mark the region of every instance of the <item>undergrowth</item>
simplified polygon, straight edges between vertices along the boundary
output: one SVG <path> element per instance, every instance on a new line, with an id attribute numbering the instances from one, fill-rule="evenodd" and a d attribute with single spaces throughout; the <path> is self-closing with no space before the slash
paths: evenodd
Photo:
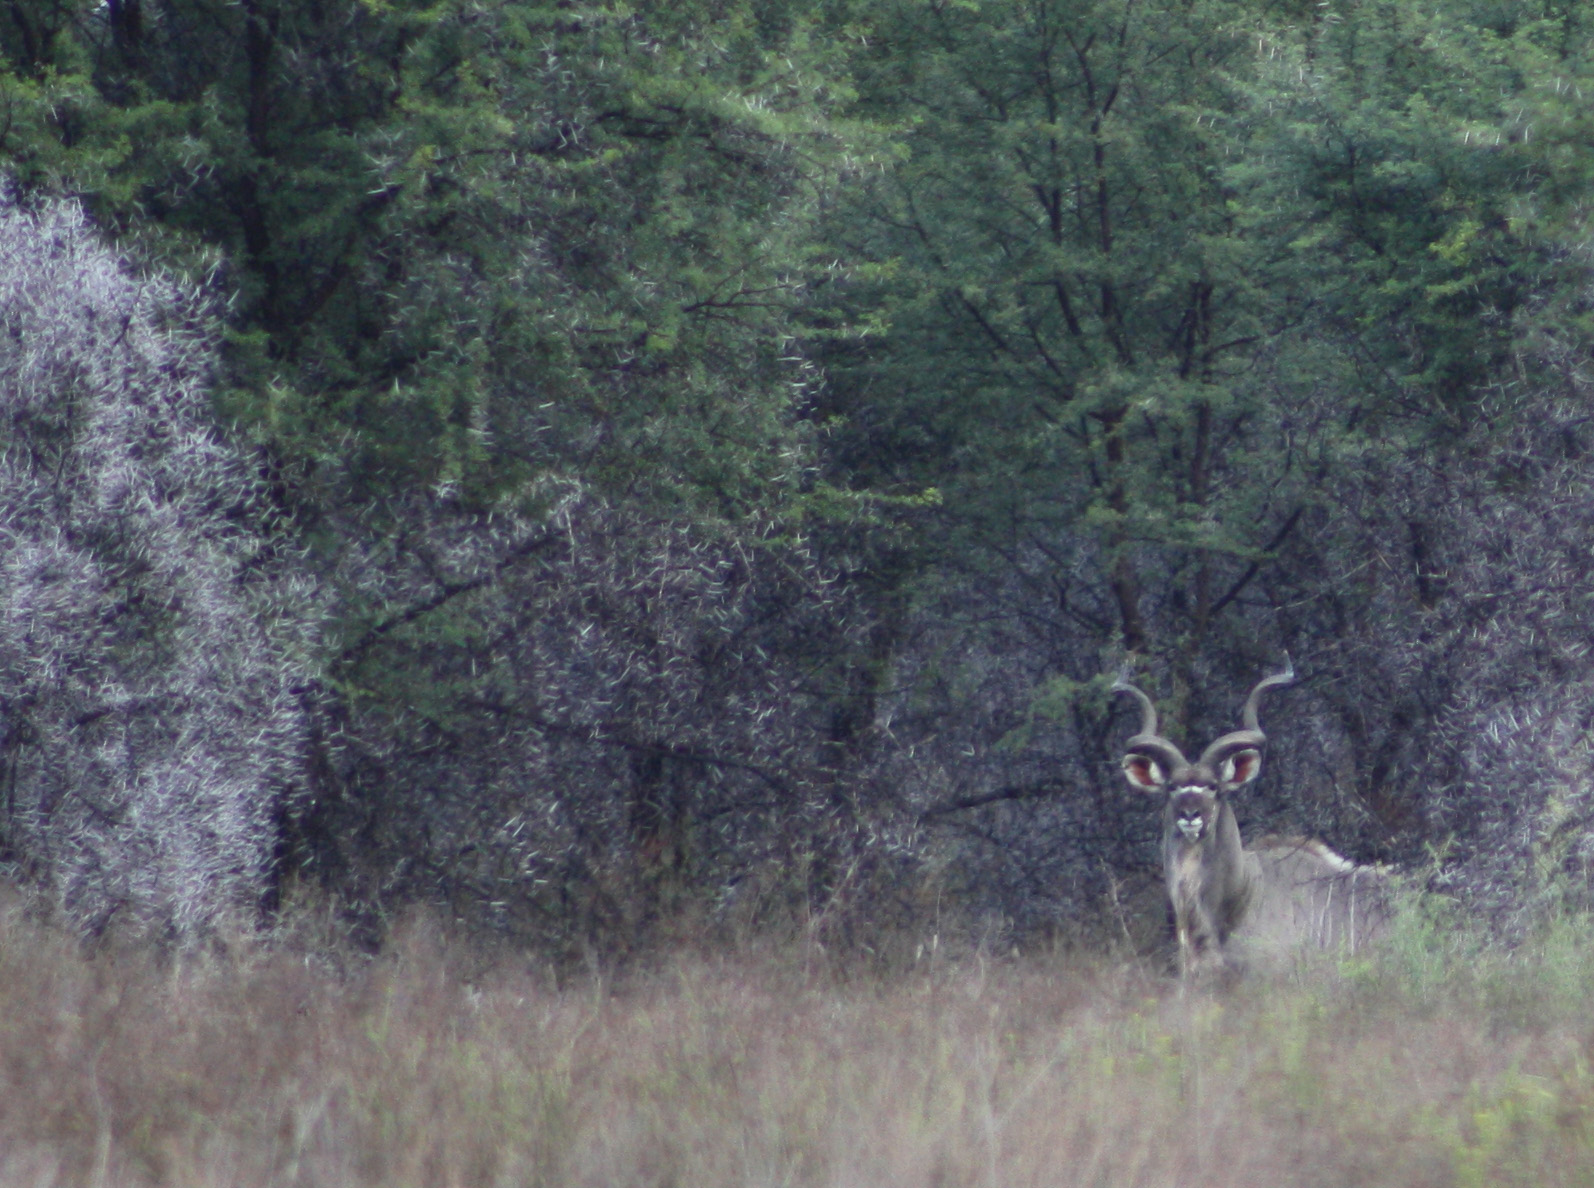
<path id="1" fill-rule="evenodd" d="M 1217 993 L 1187 992 L 1145 965 L 1061 954 L 952 960 L 884 973 L 802 951 L 683 954 L 615 975 L 594 969 L 572 978 L 513 955 L 486 953 L 434 923 L 415 921 L 377 958 L 358 958 L 303 926 L 178 957 L 106 946 L 95 953 L 11 910 L 0 921 L 0 1185 L 426 1185 L 727 1185 L 1440 1185 L 1581 1184 L 1594 1168 L 1594 1086 L 1586 1005 L 1594 985 L 1594 931 L 1585 917 L 1561 916 L 1512 949 L 1414 906 L 1383 952 Z"/>

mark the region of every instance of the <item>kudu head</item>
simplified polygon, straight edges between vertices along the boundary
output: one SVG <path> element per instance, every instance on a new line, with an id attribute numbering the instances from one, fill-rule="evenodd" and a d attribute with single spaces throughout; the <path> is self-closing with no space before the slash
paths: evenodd
<path id="1" fill-rule="evenodd" d="M 1120 673 L 1111 690 L 1132 695 L 1141 705 L 1142 721 L 1139 732 L 1127 741 L 1122 767 L 1131 786 L 1148 794 L 1168 794 L 1166 846 L 1194 846 L 1210 839 L 1217 829 L 1226 794 L 1254 779 L 1259 774 L 1265 737 L 1259 726 L 1258 711 L 1261 695 L 1268 689 L 1293 682 L 1293 668 L 1287 656 L 1285 671 L 1264 678 L 1252 688 L 1242 711 L 1242 729 L 1226 734 L 1211 743 L 1192 764 L 1175 745 L 1158 733 L 1157 713 L 1150 698 Z"/>

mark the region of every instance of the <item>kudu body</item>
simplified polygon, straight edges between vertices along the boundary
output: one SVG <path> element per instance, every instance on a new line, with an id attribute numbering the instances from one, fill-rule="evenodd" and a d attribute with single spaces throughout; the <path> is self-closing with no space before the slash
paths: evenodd
<path id="1" fill-rule="evenodd" d="M 1122 767 L 1131 786 L 1148 794 L 1165 795 L 1162 852 L 1167 890 L 1174 914 L 1181 974 L 1189 978 L 1211 972 L 1236 972 L 1251 963 L 1304 948 L 1353 950 L 1384 930 L 1387 920 L 1387 881 L 1381 869 L 1353 864 L 1314 839 L 1267 837 L 1246 849 L 1228 796 L 1258 776 L 1265 739 L 1258 722 L 1258 705 L 1265 690 L 1294 681 L 1293 668 L 1283 672 L 1263 679 L 1250 692 L 1242 713 L 1242 728 L 1213 741 L 1193 764 L 1157 730 L 1157 714 L 1150 698 L 1120 675 L 1113 691 L 1131 694 L 1142 706 L 1142 727 L 1126 744 Z"/>

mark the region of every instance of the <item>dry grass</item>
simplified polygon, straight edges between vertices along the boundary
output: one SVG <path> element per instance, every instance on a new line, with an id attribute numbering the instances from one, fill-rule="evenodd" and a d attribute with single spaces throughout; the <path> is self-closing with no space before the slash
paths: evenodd
<path id="1" fill-rule="evenodd" d="M 136 952 L 83 957 L 71 943 L 12 914 L 0 921 L 0 1185 L 428 1185 L 727 1185 L 1440 1185 L 1559 1184 L 1594 1178 L 1594 1078 L 1588 1065 L 1592 1026 L 1582 1015 L 1594 970 L 1581 925 L 1564 927 L 1531 953 L 1458 952 L 1431 934 L 1413 935 L 1378 965 L 1182 998 L 1168 981 L 1132 967 L 1038 958 L 880 976 L 817 974 L 780 959 L 685 959 L 614 984 L 590 977 L 562 987 L 537 970 L 487 964 L 421 926 L 379 961 L 337 975 L 288 945 L 164 964 Z"/>

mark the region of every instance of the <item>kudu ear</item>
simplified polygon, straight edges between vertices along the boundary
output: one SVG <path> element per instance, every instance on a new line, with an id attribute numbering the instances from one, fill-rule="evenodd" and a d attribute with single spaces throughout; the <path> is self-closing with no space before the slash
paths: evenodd
<path id="1" fill-rule="evenodd" d="M 1262 756 L 1260 751 L 1254 748 L 1246 747 L 1227 756 L 1220 763 L 1218 773 L 1220 778 L 1225 785 L 1235 787 L 1251 782 L 1260 774 Z"/>
<path id="2" fill-rule="evenodd" d="M 1286 654 L 1284 671 L 1262 679 L 1250 692 L 1242 712 L 1243 729 L 1227 734 L 1211 743 L 1201 757 L 1200 763 L 1215 773 L 1227 787 L 1238 787 L 1254 780 L 1261 770 L 1261 752 L 1266 740 L 1258 721 L 1258 709 L 1261 696 L 1268 689 L 1291 683 L 1294 679 L 1294 668 Z"/>
<path id="3" fill-rule="evenodd" d="M 1125 756 L 1121 762 L 1124 773 L 1131 786 L 1141 791 L 1150 792 L 1159 792 L 1165 786 L 1168 774 L 1156 760 L 1146 755 L 1132 753 Z"/>
<path id="4" fill-rule="evenodd" d="M 1121 671 L 1111 688 L 1113 692 L 1131 694 L 1142 708 L 1141 730 L 1127 741 L 1125 755 L 1121 762 L 1122 768 L 1131 786 L 1138 790 L 1153 793 L 1162 791 L 1173 774 L 1188 765 L 1179 749 L 1157 732 L 1157 717 L 1154 705 L 1145 693 L 1128 682 L 1126 674 Z"/>

